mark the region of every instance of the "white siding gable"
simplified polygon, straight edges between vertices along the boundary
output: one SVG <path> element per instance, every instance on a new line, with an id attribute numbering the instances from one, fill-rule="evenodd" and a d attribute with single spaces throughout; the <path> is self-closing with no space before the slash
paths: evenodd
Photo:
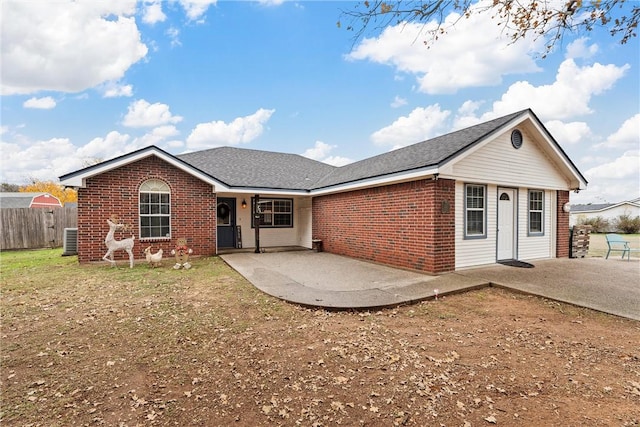
<path id="1" fill-rule="evenodd" d="M 538 144 L 524 128 L 519 128 L 523 134 L 523 143 L 520 149 L 513 148 L 510 138 L 511 128 L 493 139 L 483 143 L 463 154 L 460 159 L 441 168 L 441 176 L 469 182 L 489 183 L 519 187 L 545 189 L 569 189 L 570 184 L 551 160 L 540 148 Z"/>

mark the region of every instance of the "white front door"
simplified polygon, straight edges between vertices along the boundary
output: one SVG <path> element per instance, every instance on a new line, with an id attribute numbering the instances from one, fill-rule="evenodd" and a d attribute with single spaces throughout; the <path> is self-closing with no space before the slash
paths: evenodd
<path id="1" fill-rule="evenodd" d="M 498 219 L 497 242 L 497 257 L 498 261 L 502 260 L 515 259 L 516 253 L 515 200 L 515 189 L 498 188 Z"/>

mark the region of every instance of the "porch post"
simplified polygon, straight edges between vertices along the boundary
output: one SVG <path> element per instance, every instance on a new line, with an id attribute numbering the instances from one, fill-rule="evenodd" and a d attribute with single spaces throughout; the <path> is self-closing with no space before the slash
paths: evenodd
<path id="1" fill-rule="evenodd" d="M 254 199 L 254 209 L 253 216 L 254 220 L 255 240 L 255 253 L 260 253 L 260 240 L 259 236 L 260 232 L 260 213 L 261 211 L 259 203 L 259 194 L 255 194 Z"/>

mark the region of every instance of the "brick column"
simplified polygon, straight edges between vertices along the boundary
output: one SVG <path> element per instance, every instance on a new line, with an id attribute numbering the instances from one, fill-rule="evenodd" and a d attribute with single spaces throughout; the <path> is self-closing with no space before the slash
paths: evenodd
<path id="1" fill-rule="evenodd" d="M 569 213 L 564 211 L 563 206 L 569 202 L 569 191 L 557 191 L 557 206 L 556 213 L 557 217 L 556 244 L 556 258 L 568 258 L 570 251 L 570 242 Z"/>

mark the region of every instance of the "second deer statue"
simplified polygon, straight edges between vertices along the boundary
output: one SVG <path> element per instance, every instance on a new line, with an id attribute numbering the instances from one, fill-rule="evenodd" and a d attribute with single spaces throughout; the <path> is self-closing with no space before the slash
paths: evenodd
<path id="1" fill-rule="evenodd" d="M 115 240 L 114 233 L 118 230 L 122 230 L 127 228 L 125 225 L 120 223 L 115 217 L 111 217 L 107 222 L 110 229 L 105 239 L 105 243 L 108 249 L 107 253 L 103 256 L 103 260 L 110 262 L 115 267 L 115 262 L 113 258 L 113 253 L 118 250 L 124 250 L 129 254 L 130 268 L 133 268 L 134 260 L 133 252 L 134 240 L 135 239 L 133 235 L 129 238 L 120 240 Z"/>

